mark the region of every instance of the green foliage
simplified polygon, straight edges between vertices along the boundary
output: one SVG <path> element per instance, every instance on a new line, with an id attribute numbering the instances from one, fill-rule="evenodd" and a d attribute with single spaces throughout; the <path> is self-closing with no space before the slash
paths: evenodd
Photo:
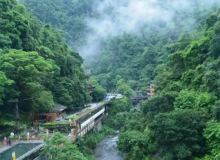
<path id="1" fill-rule="evenodd" d="M 91 95 L 92 99 L 92 101 L 96 102 L 101 101 L 103 100 L 106 94 L 106 90 L 100 86 L 96 80 L 92 78 L 90 78 L 88 83 L 90 87 L 91 86 L 95 87 L 94 88 L 93 91 Z"/>
<path id="2" fill-rule="evenodd" d="M 20 136 L 21 139 L 26 139 L 26 134 L 25 133 L 21 133 Z"/>
<path id="3" fill-rule="evenodd" d="M 213 108 L 214 103 L 216 99 L 216 97 L 211 95 L 211 94 L 206 92 L 200 93 L 198 93 L 192 90 L 183 90 L 179 93 L 178 97 L 176 97 L 174 105 L 175 105 L 175 108 L 186 109 L 195 109 L 199 111 L 201 111 L 205 113 L 211 113 L 211 111 Z"/>
<path id="4" fill-rule="evenodd" d="M 219 150 L 220 148 L 219 141 L 220 143 L 220 134 L 219 136 L 220 130 L 220 123 L 217 122 L 212 120 L 213 121 L 208 122 L 207 125 L 206 129 L 205 130 L 204 135 L 207 140 L 207 141 L 209 148 L 211 151 L 212 156 L 218 156 L 216 155 L 220 154 Z"/>
<path id="5" fill-rule="evenodd" d="M 79 117 L 77 115 L 73 115 L 73 116 L 66 117 L 65 119 L 67 120 L 71 119 L 75 119 Z"/>
<path id="6" fill-rule="evenodd" d="M 218 44 L 220 40 L 218 34 L 219 36 L 220 30 L 220 23 L 219 21 L 215 21 L 217 22 L 215 23 L 213 29 L 212 38 L 210 42 L 210 50 L 209 54 L 215 57 L 219 57 L 219 53 L 220 49 Z"/>
<path id="7" fill-rule="evenodd" d="M 107 136 L 109 135 L 113 135 L 115 134 L 115 130 L 105 125 L 103 126 L 102 127 L 100 131 L 97 131 L 87 136 L 84 141 L 85 141 L 87 147 L 91 149 L 95 149 L 96 145 Z"/>
<path id="8" fill-rule="evenodd" d="M 60 124 L 52 123 L 45 123 L 41 126 L 54 126 L 65 125 L 69 125 L 69 123 L 58 123 Z"/>
<path id="9" fill-rule="evenodd" d="M 4 113 L 6 112 L 2 113 L 4 112 L 0 112 L 0 125 L 4 127 L 5 126 L 10 127 L 14 127 L 15 125 L 14 116 L 9 113 Z"/>
<path id="10" fill-rule="evenodd" d="M 53 98 L 51 94 L 45 90 L 40 81 L 45 81 L 48 76 L 52 74 L 52 66 L 45 61 L 44 58 L 39 56 L 37 52 L 25 52 L 18 50 L 11 50 L 9 53 L 5 54 L 1 57 L 0 64 L 0 70 L 4 71 L 7 77 L 13 81 L 13 85 L 7 87 L 8 93 L 8 97 L 10 94 L 10 99 L 8 99 L 9 102 L 22 103 L 20 102 L 32 104 L 25 109 L 33 110 L 39 108 L 43 110 L 48 110 L 52 108 L 53 102 Z M 45 96 L 42 98 L 40 95 Z"/>
<path id="11" fill-rule="evenodd" d="M 77 146 L 67 139 L 60 133 L 55 133 L 51 139 L 50 140 L 46 140 L 45 143 L 44 147 L 42 149 L 42 154 L 48 155 L 51 158 L 49 159 L 57 160 L 64 159 L 69 160 L 67 159 L 82 160 L 87 160 L 82 153 L 78 150 Z"/>
<path id="12" fill-rule="evenodd" d="M 110 107 L 108 109 L 107 107 L 107 112 L 111 115 L 116 115 L 117 113 L 129 111 L 131 108 L 132 107 L 130 102 L 128 98 L 126 97 L 121 98 L 123 99 L 118 99 L 114 100 Z"/>
<path id="13" fill-rule="evenodd" d="M 220 121 L 220 111 L 219 102 L 215 103 L 217 104 L 215 111 L 215 118 L 219 123 Z"/>
<path id="14" fill-rule="evenodd" d="M 206 157 L 199 158 L 195 158 L 195 160 L 213 160 L 213 157 L 209 155 L 204 156 Z M 215 158 L 217 158 L 216 156 Z"/>
<path id="15" fill-rule="evenodd" d="M 5 90 L 6 84 L 8 86 L 14 83 L 13 82 L 12 80 L 8 80 L 7 77 L 6 77 L 4 72 L 0 72 L 0 105 L 4 104 L 3 103 L 2 99 L 5 97 Z"/>
<path id="16" fill-rule="evenodd" d="M 114 90 L 117 83 L 117 75 L 120 75 L 129 86 L 134 90 L 139 90 L 148 85 L 150 80 L 155 79 L 157 83 L 161 83 L 158 86 L 160 91 L 169 86 L 170 82 L 182 77 L 182 73 L 187 69 L 191 67 L 195 68 L 200 63 L 204 61 L 208 52 L 207 47 L 210 39 L 204 38 L 202 42 L 195 41 L 201 38 L 202 32 L 202 27 L 205 23 L 206 19 L 212 12 L 216 10 L 216 6 L 209 10 L 204 9 L 203 5 L 196 1 L 191 2 L 196 4 L 191 9 L 186 12 L 183 10 L 179 10 L 175 17 L 173 22 L 175 25 L 168 23 L 155 23 L 153 22 L 142 27 L 138 35 L 130 33 L 124 33 L 121 35 L 113 37 L 108 37 L 103 43 L 101 50 L 100 57 L 94 60 L 91 66 L 93 69 L 93 74 L 101 85 L 105 86 L 109 91 Z M 158 76 L 156 72 L 157 66 L 166 64 L 166 69 L 172 68 L 173 71 L 163 72 Z M 185 26 L 189 26 L 188 21 L 188 17 L 193 17 L 196 22 L 193 31 L 189 29 Z M 157 3 L 163 6 L 167 4 L 161 1 Z M 180 84 L 176 87 L 182 87 Z M 157 76 L 157 81 L 155 77 L 155 76 Z M 164 85 L 168 84 L 168 86 Z"/>
<path id="17" fill-rule="evenodd" d="M 135 94 L 134 93 L 134 92 L 131 88 L 131 87 L 126 84 L 124 79 L 119 79 L 117 82 L 116 86 L 117 92 L 125 96 L 130 97 Z"/>
<path id="18" fill-rule="evenodd" d="M 28 115 L 33 113 L 49 111 L 53 106 L 55 102 L 69 107 L 70 109 L 83 107 L 84 105 L 90 98 L 86 90 L 86 85 L 85 81 L 87 77 L 82 68 L 83 59 L 73 50 L 69 50 L 67 45 L 63 40 L 63 34 L 49 25 L 44 25 L 35 17 L 30 16 L 25 7 L 14 0 L 0 0 L 0 19 L 1 23 L 0 28 L 0 104 L 0 112 L 6 114 L 14 114 L 14 109 L 17 105 L 16 111 L 17 115 L 17 121 L 19 117 L 18 113 Z M 8 126 L 12 126 L 11 122 L 15 121 L 15 116 L 9 121 L 2 121 L 1 125 Z M 23 119 L 28 117 L 19 116 Z"/>
<path id="19" fill-rule="evenodd" d="M 133 130 L 131 131 L 128 130 L 120 134 L 119 138 L 120 140 L 117 147 L 122 151 L 123 151 L 129 154 L 127 154 L 125 159 L 128 160 L 142 160 L 145 156 L 146 155 L 148 146 L 147 139 L 146 135 L 141 132 Z"/>
<path id="20" fill-rule="evenodd" d="M 130 90 L 122 85 L 130 85 L 134 89 L 138 89 L 145 90 L 149 84 L 150 79 L 154 79 L 154 83 L 157 94 L 151 99 L 142 103 L 143 113 L 137 113 L 123 112 L 118 114 L 119 111 L 112 109 L 112 113 L 116 114 L 118 117 L 114 119 L 110 117 L 109 121 L 112 126 L 117 125 L 119 121 L 122 125 L 120 126 L 121 130 L 118 143 L 120 150 L 127 152 L 126 159 L 162 159 L 166 160 L 185 159 L 202 159 L 206 160 L 219 158 L 218 131 L 219 126 L 218 122 L 210 121 L 212 119 L 219 121 L 219 104 L 218 100 L 220 96 L 219 66 L 220 62 L 219 49 L 219 16 L 220 10 L 218 13 L 212 15 L 207 19 L 204 32 L 200 29 L 188 33 L 178 28 L 178 31 L 182 34 L 181 36 L 171 32 L 160 34 L 154 30 L 148 29 L 147 32 L 140 33 L 144 37 L 140 37 L 125 33 L 120 36 L 107 39 L 103 47 L 100 58 L 93 66 L 95 75 L 98 81 L 111 90 L 116 89 L 122 93 L 124 88 Z M 199 4 L 194 13 L 201 12 Z M 170 26 L 164 25 L 162 28 L 168 31 Z M 203 25 L 199 16 L 195 16 L 198 21 Z M 148 35 L 149 39 L 145 38 L 144 35 Z M 205 22 L 204 16 L 202 21 Z M 137 42 L 140 45 L 136 46 Z M 103 76 L 107 73 L 108 76 Z"/>
<path id="21" fill-rule="evenodd" d="M 143 113 L 146 114 L 147 117 L 151 119 L 156 115 L 160 113 L 162 113 L 169 112 L 174 110 L 174 104 L 173 104 L 175 99 L 172 95 L 168 95 L 169 94 L 165 95 L 161 95 L 156 97 L 154 97 L 151 99 L 147 101 L 145 101 L 142 103 Z"/>
<path id="22" fill-rule="evenodd" d="M 86 25 L 86 19 L 97 15 L 92 6 L 94 2 L 86 0 L 37 0 L 22 0 L 32 14 L 36 16 L 44 23 L 49 23 L 53 26 L 60 29 L 63 33 L 53 28 L 48 24 L 45 25 L 28 13 L 23 5 L 19 4 L 14 0 L 0 0 L 0 7 L 0 114 L 0 125 L 14 127 L 15 118 L 12 114 L 15 104 L 19 104 L 19 112 L 26 114 L 45 111 L 49 110 L 55 102 L 65 105 L 70 109 L 81 107 L 92 99 L 86 92 L 88 86 L 95 86 L 92 95 L 93 101 L 101 101 L 106 94 L 105 87 L 109 91 L 116 91 L 130 98 L 133 94 L 133 90 L 141 90 L 146 93 L 150 80 L 154 79 L 156 92 L 156 96 L 142 104 L 142 111 L 132 110 L 129 99 L 125 97 L 114 101 L 111 107 L 107 109 L 108 117 L 104 122 L 114 129 L 122 129 L 119 136 L 118 149 L 127 152 L 126 159 L 147 159 L 181 160 L 200 159 L 206 160 L 213 159 L 219 159 L 219 126 L 218 122 L 220 118 L 218 99 L 220 98 L 220 49 L 219 45 L 220 23 L 220 10 L 215 15 L 216 7 L 207 10 L 199 1 L 193 1 L 194 5 L 193 10 L 178 10 L 173 19 L 173 23 L 153 22 L 149 25 L 143 25 L 138 34 L 124 33 L 118 36 L 110 37 L 102 41 L 100 57 L 95 59 L 90 65 L 94 78 L 86 82 L 87 77 L 82 68 L 83 60 L 77 52 L 68 49 L 67 45 L 63 40 L 63 34 L 72 48 L 84 43 L 86 35 L 89 31 Z M 54 159 L 66 159 L 67 155 L 74 159 L 86 159 L 75 146 L 69 142 L 60 134 L 56 134 L 51 140 L 46 142 L 43 152 L 50 155 Z M 106 134 L 110 134 L 112 130 L 104 127 L 104 131 L 87 138 L 89 148 L 93 148 Z M 195 23 L 194 27 L 188 22 L 188 17 L 193 17 Z M 210 121 L 214 118 L 218 121 Z M 84 150 L 81 145 L 80 151 Z M 164 5 L 164 1 L 159 2 Z"/>
<path id="23" fill-rule="evenodd" d="M 124 112 L 120 113 L 122 114 L 121 118 L 118 119 L 119 115 L 120 116 L 119 112 L 116 116 L 116 121 L 118 120 L 119 123 L 121 123 L 121 128 L 122 126 L 119 136 L 118 149 L 122 151 L 127 153 L 125 159 L 132 159 L 132 160 L 136 159 L 140 160 L 144 159 L 149 152 L 149 143 L 147 135 L 144 132 L 146 125 L 146 121 L 142 113 L 135 109 L 132 109 L 128 112 Z"/>
<path id="24" fill-rule="evenodd" d="M 11 137 L 13 136 L 9 136 L 9 139 L 14 140 L 18 140 L 18 137 L 16 136 Z"/>
<path id="25" fill-rule="evenodd" d="M 152 143 L 152 149 L 154 153 L 158 153 L 162 156 L 165 156 L 167 154 L 171 154 L 173 159 L 192 159 L 196 157 L 204 155 L 206 150 L 205 139 L 203 136 L 203 130 L 205 127 L 205 123 L 201 113 L 191 110 L 179 110 L 181 111 L 176 111 L 169 113 L 162 113 L 156 116 L 153 121 L 149 125 L 149 131 L 150 129 L 149 136 Z"/>
<path id="26" fill-rule="evenodd" d="M 37 1 L 33 0 L 21 0 L 21 4 L 22 3 L 27 7 L 30 12 L 44 23 L 49 23 L 56 28 L 58 28 L 64 32 L 65 33 L 65 37 L 71 47 L 76 47 L 81 44 L 85 42 L 86 34 L 88 31 L 88 29 L 86 25 L 86 18 L 91 17 L 95 14 L 92 7 L 92 3 L 91 1 L 83 0 L 68 0 L 70 1 L 62 0 L 46 0 L 48 1 L 41 0 Z"/>

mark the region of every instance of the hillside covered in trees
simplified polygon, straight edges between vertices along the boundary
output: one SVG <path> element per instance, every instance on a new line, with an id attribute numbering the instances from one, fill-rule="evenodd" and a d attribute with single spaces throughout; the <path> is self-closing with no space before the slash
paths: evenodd
<path id="1" fill-rule="evenodd" d="M 81 51 L 80 53 L 86 61 L 85 66 L 92 69 L 92 74 L 99 83 L 109 91 L 114 91 L 117 87 L 117 82 L 120 78 L 115 78 L 119 76 L 134 90 L 139 90 L 146 91 L 146 87 L 151 79 L 154 79 L 159 65 L 164 64 L 168 62 L 168 56 L 173 53 L 178 45 L 178 40 L 183 41 L 184 45 L 188 45 L 189 41 L 201 39 L 203 27 L 208 16 L 217 11 L 218 7 L 217 1 L 212 1 L 209 3 L 205 0 L 199 0 L 191 2 L 187 1 L 183 1 L 177 2 L 164 0 L 159 2 L 143 1 L 126 1 L 116 2 L 115 0 L 110 3 L 107 1 L 99 1 L 93 2 L 85 0 L 73 0 L 69 1 L 61 0 L 57 1 L 47 0 L 48 1 L 40 0 L 20 0 L 34 16 L 36 16 L 45 23 L 49 23 L 64 32 L 68 43 L 77 50 Z M 132 13 L 123 13 L 129 11 L 129 9 L 135 9 L 130 5 L 144 5 L 140 9 L 146 18 L 142 18 L 141 13 L 132 17 Z M 151 14 L 151 7 L 159 14 L 165 14 L 163 15 Z M 129 21 L 134 21 L 135 27 L 129 27 Z M 150 11 L 145 13 L 144 7 Z M 128 21 L 126 24 L 124 21 Z M 95 37 L 93 40 L 91 37 Z"/>
<path id="2" fill-rule="evenodd" d="M 17 3 L 16 0 L 1 0 L 0 3 L 0 82 L 0 126 L 6 127 L 15 125 L 15 112 L 16 114 L 16 119 L 20 118 L 25 120 L 33 113 L 49 111 L 54 105 L 56 103 L 64 105 L 71 109 L 84 106 L 85 102 L 90 99 L 85 87 L 86 87 L 85 82 L 87 77 L 81 67 L 83 60 L 76 51 L 68 49 L 68 45 L 63 40 L 63 34 L 58 31 L 47 24 L 46 25 L 39 21 L 36 17 L 32 17 L 23 5 Z"/>
<path id="3" fill-rule="evenodd" d="M 136 4 L 123 1 L 108 4 L 109 1 L 101 0 L 93 3 L 90 1 L 68 0 L 24 0 L 20 1 L 31 11 L 31 16 L 23 6 L 12 0 L 5 0 L 0 3 L 0 13 L 1 23 L 5 24 L 0 26 L 0 54 L 0 96 L 2 119 L 11 118 L 11 109 L 19 108 L 22 113 L 46 110 L 56 101 L 69 107 L 80 106 L 87 100 L 88 96 L 85 91 L 84 84 L 86 77 L 81 67 L 83 60 L 76 51 L 70 50 L 64 41 L 61 33 L 45 23 L 49 23 L 64 33 L 68 43 L 74 48 L 81 48 L 87 41 L 87 34 L 97 37 L 100 45 L 98 53 L 85 65 L 91 67 L 93 79 L 89 82 L 97 86 L 97 92 L 105 93 L 101 86 L 110 91 L 116 91 L 128 97 L 132 96 L 134 90 L 140 90 L 145 94 L 150 80 L 154 80 L 156 94 L 153 98 L 143 102 L 141 111 L 133 110 L 127 99 L 115 104 L 109 111 L 115 117 L 111 117 L 105 121 L 111 128 L 120 129 L 118 149 L 126 153 L 125 160 L 150 160 L 154 159 L 171 160 L 207 160 L 220 159 L 220 139 L 219 135 L 220 127 L 220 76 L 219 72 L 220 60 L 220 6 L 218 1 L 197 0 L 192 2 L 188 1 L 179 1 L 176 6 L 174 1 L 163 0 L 159 2 L 155 1 L 145 1 L 156 5 L 156 11 L 164 11 L 150 19 L 146 16 L 139 15 L 144 23 L 138 23 L 138 28 L 123 28 L 118 23 L 119 32 L 114 32 L 111 28 L 115 22 L 123 22 L 116 17 L 128 18 L 130 14 L 125 13 L 121 16 L 118 8 L 122 5 L 123 11 L 127 12 L 126 7 Z M 101 25 L 104 32 L 97 32 L 87 24 L 90 18 L 97 21 L 96 26 L 99 30 Z M 101 24 L 106 19 L 112 22 L 107 27 L 113 34 L 105 34 L 105 27 Z M 11 125 L 7 120 L 1 120 L 6 125 Z M 101 83 L 100 87 L 94 79 Z M 38 17 L 43 23 L 32 16 Z M 132 16 L 133 20 L 140 17 Z M 101 98 L 98 93 L 95 98 Z M 134 22 L 129 21 L 124 25 Z M 140 4 L 145 5 L 144 0 Z M 137 0 L 132 2 L 141 2 Z"/>
<path id="4" fill-rule="evenodd" d="M 92 7 L 92 1 L 84 0 L 37 0 L 39 1 L 33 0 L 20 0 L 19 2 L 25 5 L 28 9 L 30 13 L 38 18 L 41 22 L 45 23 L 49 23 L 54 27 L 65 33 L 65 38 L 68 43 L 71 47 L 75 48 L 84 43 L 85 43 L 85 41 L 86 35 L 89 30 L 89 29 L 86 25 L 86 18 L 92 17 L 96 15 L 95 12 Z"/>
<path id="5" fill-rule="evenodd" d="M 219 159 L 220 154 L 219 149 L 220 145 L 219 140 L 219 126 L 220 128 L 219 117 L 219 44 L 220 10 L 207 18 L 203 30 L 201 30 L 202 35 L 199 40 L 190 39 L 190 34 L 184 36 L 172 45 L 172 52 L 168 57 L 167 63 L 158 65 L 154 73 L 155 86 L 157 91 L 157 95 L 149 101 L 142 103 L 143 112 L 136 116 L 127 120 L 120 134 L 119 149 L 128 152 L 127 159 L 149 159 L 153 158 L 166 159 L 200 159 L 204 160 Z M 146 157 L 146 155 L 152 155 Z"/>

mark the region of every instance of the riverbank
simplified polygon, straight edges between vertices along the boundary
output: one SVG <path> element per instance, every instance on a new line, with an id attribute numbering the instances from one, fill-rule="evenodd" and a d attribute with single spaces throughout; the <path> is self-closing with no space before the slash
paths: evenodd
<path id="1" fill-rule="evenodd" d="M 119 151 L 118 151 L 117 147 L 118 135 L 114 136 L 110 138 L 106 138 L 101 141 L 96 147 L 95 152 L 95 160 L 123 160 L 124 158 L 123 159 L 123 154 Z"/>

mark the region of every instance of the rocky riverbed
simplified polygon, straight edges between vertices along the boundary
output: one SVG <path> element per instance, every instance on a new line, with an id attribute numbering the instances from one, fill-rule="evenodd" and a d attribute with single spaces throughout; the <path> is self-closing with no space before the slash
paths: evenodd
<path id="1" fill-rule="evenodd" d="M 115 136 L 111 138 L 106 138 L 100 142 L 97 146 L 95 150 L 95 160 L 123 160 L 124 158 L 123 159 L 123 154 L 119 151 L 117 150 L 117 146 L 118 136 Z"/>

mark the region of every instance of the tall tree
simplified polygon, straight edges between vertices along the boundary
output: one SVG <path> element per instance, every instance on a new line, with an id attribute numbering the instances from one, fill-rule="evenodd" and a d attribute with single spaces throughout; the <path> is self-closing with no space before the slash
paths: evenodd
<path id="1" fill-rule="evenodd" d="M 23 108 L 23 111 L 27 111 L 32 112 L 38 108 L 43 108 L 43 110 L 48 110 L 52 107 L 53 103 L 53 97 L 50 91 L 45 90 L 43 85 L 45 81 L 53 75 L 53 69 L 51 65 L 47 63 L 47 62 L 43 57 L 39 56 L 37 52 L 26 52 L 19 50 L 11 50 L 10 52 L 1 56 L 0 65 L 0 70 L 4 72 L 9 79 L 13 81 L 12 85 L 8 86 L 7 91 L 7 95 L 6 99 L 8 104 L 14 108 L 16 112 L 16 116 L 17 126 L 19 130 L 19 108 Z"/>

